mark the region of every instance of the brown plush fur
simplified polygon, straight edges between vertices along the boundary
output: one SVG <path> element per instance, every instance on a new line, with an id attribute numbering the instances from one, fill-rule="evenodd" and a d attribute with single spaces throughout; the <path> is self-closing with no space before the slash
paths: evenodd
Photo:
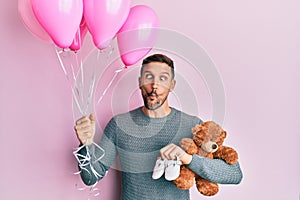
<path id="1" fill-rule="evenodd" d="M 227 134 L 218 124 L 212 121 L 208 121 L 196 126 L 192 129 L 193 139 L 190 138 L 192 144 L 187 148 L 182 147 L 187 153 L 191 154 L 197 154 L 204 157 L 212 158 L 218 158 L 222 159 L 229 164 L 233 164 L 237 163 L 238 159 L 238 154 L 232 147 L 222 146 Z M 174 180 L 175 185 L 179 188 L 185 190 L 191 188 L 194 184 L 194 180 L 196 180 L 196 187 L 200 193 L 206 196 L 210 196 L 214 195 L 219 191 L 218 184 L 208 181 L 202 178 L 186 167 L 187 166 L 182 165 L 181 167 L 180 176 Z"/>

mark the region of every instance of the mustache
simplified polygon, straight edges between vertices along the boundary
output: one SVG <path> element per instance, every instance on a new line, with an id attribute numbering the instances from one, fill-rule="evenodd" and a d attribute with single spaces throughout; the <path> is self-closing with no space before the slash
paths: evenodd
<path id="1" fill-rule="evenodd" d="M 154 90 L 150 91 L 152 92 L 147 93 L 148 96 L 150 96 L 154 94 L 154 95 L 158 96 L 157 92 Z"/>

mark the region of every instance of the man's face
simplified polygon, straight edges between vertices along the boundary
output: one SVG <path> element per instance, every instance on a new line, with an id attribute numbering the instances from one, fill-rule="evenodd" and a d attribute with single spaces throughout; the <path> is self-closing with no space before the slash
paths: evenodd
<path id="1" fill-rule="evenodd" d="M 166 103 L 167 101 L 168 96 L 169 92 L 173 90 L 176 82 L 175 81 L 172 77 L 171 70 L 171 69 L 166 63 L 156 62 L 152 62 L 145 65 L 143 70 L 139 79 L 139 84 L 144 102 L 145 107 L 150 110 L 154 110 L 160 107 Z"/>

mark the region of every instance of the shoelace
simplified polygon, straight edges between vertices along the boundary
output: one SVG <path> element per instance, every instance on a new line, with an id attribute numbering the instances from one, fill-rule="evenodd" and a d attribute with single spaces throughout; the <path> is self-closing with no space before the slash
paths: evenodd
<path id="1" fill-rule="evenodd" d="M 168 160 L 166 165 L 168 166 L 173 165 L 173 166 L 177 165 L 181 165 L 182 163 L 177 157 L 176 160 Z"/>

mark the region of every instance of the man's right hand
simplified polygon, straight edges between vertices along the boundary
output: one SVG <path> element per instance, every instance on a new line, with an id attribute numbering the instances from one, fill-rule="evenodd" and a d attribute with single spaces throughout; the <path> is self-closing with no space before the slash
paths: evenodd
<path id="1" fill-rule="evenodd" d="M 93 114 L 92 114 L 88 117 L 89 116 L 84 116 L 76 121 L 76 124 L 74 128 L 76 132 L 77 137 L 81 144 L 87 145 L 91 145 L 93 143 L 93 139 L 95 134 L 95 118 Z"/>

